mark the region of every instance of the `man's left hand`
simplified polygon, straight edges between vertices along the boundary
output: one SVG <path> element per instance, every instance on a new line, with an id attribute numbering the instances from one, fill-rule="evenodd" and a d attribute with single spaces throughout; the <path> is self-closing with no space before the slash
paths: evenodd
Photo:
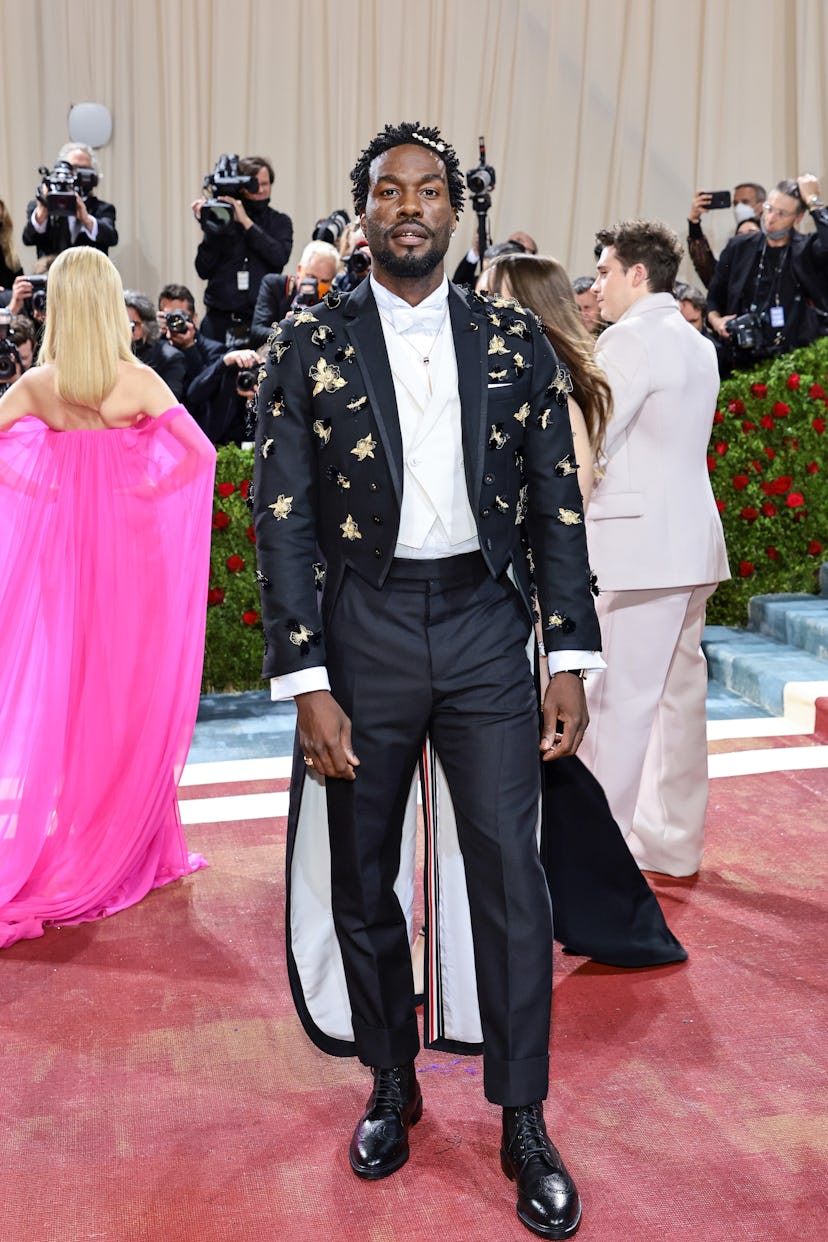
<path id="1" fill-rule="evenodd" d="M 810 198 L 819 196 L 820 191 L 818 178 L 814 174 L 807 173 L 800 175 L 797 179 L 797 183 L 801 197 L 806 207 L 808 207 Z"/>
<path id="2" fill-rule="evenodd" d="M 583 684 L 579 674 L 570 672 L 559 672 L 551 678 L 543 699 L 543 732 L 540 744 L 541 757 L 544 762 L 575 754 L 583 738 L 589 719 Z M 558 721 L 562 726 L 562 731 L 558 732 Z"/>
<path id="3" fill-rule="evenodd" d="M 81 227 L 87 230 L 91 228 L 93 220 L 82 197 L 76 193 L 76 217 Z"/>
<path id="4" fill-rule="evenodd" d="M 229 196 L 220 196 L 220 201 L 224 202 L 233 207 L 235 220 L 245 228 L 248 228 L 253 224 L 247 212 L 241 199 L 233 198 Z"/>

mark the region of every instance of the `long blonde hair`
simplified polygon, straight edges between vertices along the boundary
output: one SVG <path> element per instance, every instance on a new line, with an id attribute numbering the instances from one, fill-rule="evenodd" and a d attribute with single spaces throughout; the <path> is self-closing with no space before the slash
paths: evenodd
<path id="1" fill-rule="evenodd" d="M 7 267 L 13 272 L 21 270 L 20 259 L 13 242 L 13 223 L 5 203 L 0 198 L 0 252 Z"/>
<path id="2" fill-rule="evenodd" d="M 110 260 L 92 246 L 70 248 L 61 253 L 49 269 L 47 313 L 39 364 L 54 364 L 56 392 L 69 403 L 97 409 L 116 384 L 119 361 L 138 365 L 131 349 L 131 333 L 120 275 Z"/>
<path id="3" fill-rule="evenodd" d="M 568 275 L 560 263 L 552 257 L 510 254 L 497 258 L 486 273 L 487 287 L 493 292 L 503 292 L 503 283 L 507 284 L 509 294 L 523 306 L 541 316 L 547 336 L 559 357 L 569 369 L 573 385 L 573 396 L 583 411 L 593 453 L 598 456 L 603 443 L 606 425 L 612 410 L 611 390 L 604 374 L 593 358 L 594 341 L 583 325 Z"/>

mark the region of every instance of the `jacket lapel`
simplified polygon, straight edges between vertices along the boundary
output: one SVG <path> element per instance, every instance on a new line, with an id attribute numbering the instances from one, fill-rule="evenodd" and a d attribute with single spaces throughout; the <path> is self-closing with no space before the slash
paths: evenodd
<path id="1" fill-rule="evenodd" d="M 396 496 L 398 507 L 402 500 L 402 472 L 403 450 L 394 386 L 379 315 L 367 278 L 357 288 L 349 297 L 344 309 L 347 333 L 355 348 L 357 360 L 374 414 L 378 430 L 384 449 Z"/>
<path id="2" fill-rule="evenodd" d="M 480 494 L 486 434 L 488 364 L 487 359 L 488 337 L 486 320 L 483 311 L 471 306 L 458 288 L 450 283 L 449 290 L 449 308 L 457 365 L 461 406 L 464 463 L 468 494 L 473 513 L 477 513 L 477 505 Z"/>

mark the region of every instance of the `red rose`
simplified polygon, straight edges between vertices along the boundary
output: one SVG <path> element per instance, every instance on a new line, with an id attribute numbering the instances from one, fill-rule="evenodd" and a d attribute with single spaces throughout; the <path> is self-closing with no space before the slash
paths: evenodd
<path id="1" fill-rule="evenodd" d="M 717 442 L 715 446 L 715 451 L 718 455 L 723 456 L 727 453 L 729 445 L 725 442 Z"/>
<path id="2" fill-rule="evenodd" d="M 759 398 L 764 398 L 767 394 L 767 385 L 760 383 L 753 383 L 750 390 L 752 395 Z"/>
<path id="3" fill-rule="evenodd" d="M 751 422 L 746 420 L 742 424 L 742 429 L 745 434 L 756 430 L 756 425 Z"/>
<path id="4" fill-rule="evenodd" d="M 231 519 L 227 513 L 221 510 L 219 510 L 214 513 L 212 521 L 212 527 L 215 529 L 223 529 L 230 525 Z"/>
<path id="5" fill-rule="evenodd" d="M 251 626 L 256 625 L 259 621 L 259 614 L 256 612 L 251 610 L 243 612 L 242 619 L 245 625 Z"/>
<path id="6" fill-rule="evenodd" d="M 246 532 L 247 536 L 251 543 L 255 543 L 256 539 L 254 526 L 252 524 L 247 527 Z"/>
<path id="7" fill-rule="evenodd" d="M 799 492 L 791 492 L 786 498 L 786 505 L 791 508 L 800 508 L 804 503 L 804 497 Z"/>
<path id="8" fill-rule="evenodd" d="M 745 413 L 745 407 L 743 401 L 736 399 L 729 403 L 727 411 L 733 414 L 741 415 Z"/>
<path id="9" fill-rule="evenodd" d="M 245 561 L 239 556 L 235 554 L 227 559 L 226 564 L 229 571 L 233 573 L 239 573 L 245 566 Z"/>
<path id="10" fill-rule="evenodd" d="M 820 417 L 812 420 L 812 424 L 816 432 L 821 435 L 825 432 L 826 420 Z"/>
<path id="11" fill-rule="evenodd" d="M 753 521 L 757 519 L 759 515 L 759 512 L 755 507 L 749 506 L 742 509 L 741 513 L 741 517 L 748 521 Z"/>
<path id="12" fill-rule="evenodd" d="M 775 561 L 779 561 L 779 553 L 775 546 L 771 545 L 766 548 L 766 553 L 769 558 Z"/>
<path id="13" fill-rule="evenodd" d="M 766 446 L 763 451 L 767 457 L 771 460 L 775 459 L 776 454 L 775 450 L 771 447 Z"/>
<path id="14" fill-rule="evenodd" d="M 747 475 L 738 475 L 733 478 L 733 488 L 740 491 L 745 489 L 750 481 Z"/>
<path id="15" fill-rule="evenodd" d="M 782 495 L 789 490 L 792 484 L 792 480 L 791 476 L 780 476 L 771 482 L 772 494 Z"/>
<path id="16" fill-rule="evenodd" d="M 232 494 L 236 490 L 235 485 L 231 482 L 226 482 L 224 483 L 218 483 L 216 489 L 220 497 L 226 498 Z"/>
<path id="17" fill-rule="evenodd" d="M 754 564 L 748 561 L 740 561 L 739 570 L 740 577 L 745 578 L 749 577 L 755 572 L 755 568 Z"/>
<path id="18" fill-rule="evenodd" d="M 754 468 L 757 473 L 763 473 L 763 467 L 761 463 L 757 460 L 752 460 L 750 464 Z"/>
<path id="19" fill-rule="evenodd" d="M 810 474 L 814 474 L 818 473 L 820 468 L 819 465 L 816 461 L 812 461 L 806 465 L 806 472 Z"/>
<path id="20" fill-rule="evenodd" d="M 219 587 L 208 590 L 207 600 L 208 606 L 213 606 L 223 604 L 225 597 L 225 590 Z"/>
<path id="21" fill-rule="evenodd" d="M 760 420 L 760 424 L 763 429 L 772 429 L 774 426 L 773 418 L 769 415 L 763 415 Z"/>
<path id="22" fill-rule="evenodd" d="M 760 508 L 763 515 L 769 517 L 777 514 L 777 506 L 770 501 L 765 501 Z"/>
<path id="23" fill-rule="evenodd" d="M 710 474 L 715 470 L 716 466 L 716 459 L 714 455 L 708 453 L 707 458 L 707 467 Z"/>
<path id="24" fill-rule="evenodd" d="M 714 414 L 713 419 L 713 424 L 721 424 L 724 420 L 724 416 L 721 411 L 717 409 Z"/>
<path id="25" fill-rule="evenodd" d="M 244 479 L 239 485 L 239 492 L 243 499 L 247 500 L 251 484 L 249 479 Z"/>
<path id="26" fill-rule="evenodd" d="M 817 540 L 811 540 L 807 547 L 807 553 L 815 556 L 820 554 L 823 550 L 823 545 Z"/>
<path id="27" fill-rule="evenodd" d="M 716 499 L 716 506 L 720 514 L 724 513 L 726 507 L 726 503 L 720 499 Z"/>
<path id="28" fill-rule="evenodd" d="M 814 383 L 809 389 L 808 396 L 813 399 L 825 399 L 826 394 L 821 385 Z"/>
<path id="29" fill-rule="evenodd" d="M 785 417 L 790 414 L 791 411 L 789 406 L 782 402 L 775 402 L 772 408 L 772 414 L 777 418 Z"/>
<path id="30" fill-rule="evenodd" d="M 798 373 L 793 373 L 788 376 L 786 383 L 789 390 L 797 390 L 800 386 L 800 377 Z"/>

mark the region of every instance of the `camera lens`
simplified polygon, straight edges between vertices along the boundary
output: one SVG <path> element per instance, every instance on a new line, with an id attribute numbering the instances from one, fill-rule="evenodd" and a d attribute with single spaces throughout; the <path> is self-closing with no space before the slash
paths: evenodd
<path id="1" fill-rule="evenodd" d="M 254 370 L 245 368 L 239 370 L 236 380 L 236 384 L 237 390 L 247 393 L 252 392 L 256 385 L 256 373 Z"/>
<path id="2" fill-rule="evenodd" d="M 216 234 L 221 233 L 228 229 L 234 220 L 234 208 L 226 203 L 218 201 L 208 201 L 201 207 L 200 220 L 204 232 L 208 234 Z"/>

